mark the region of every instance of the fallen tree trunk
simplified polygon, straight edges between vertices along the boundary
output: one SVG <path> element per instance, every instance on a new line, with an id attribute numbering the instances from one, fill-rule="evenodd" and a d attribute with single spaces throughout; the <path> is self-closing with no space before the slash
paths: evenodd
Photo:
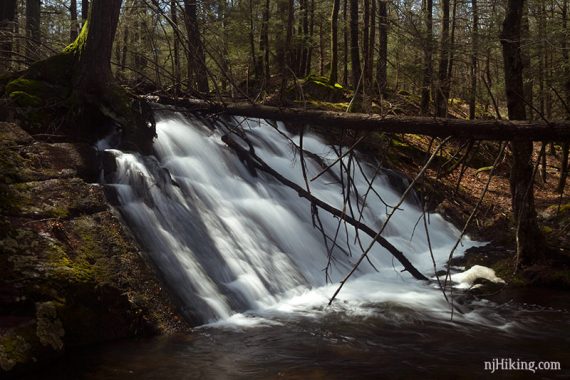
<path id="1" fill-rule="evenodd" d="M 406 117 L 384 116 L 377 115 L 291 108 L 284 108 L 246 103 L 230 103 L 210 102 L 196 99 L 157 97 L 148 97 L 145 99 L 161 104 L 182 107 L 189 111 L 212 113 L 259 118 L 326 126 L 345 130 L 419 134 L 437 137 L 444 137 L 448 136 L 478 140 L 510 140 L 514 139 L 540 141 L 570 141 L 570 120 L 548 122 L 532 121 L 478 120 L 471 120 L 427 117 Z"/>
<path id="2" fill-rule="evenodd" d="M 273 169 L 262 160 L 251 150 L 247 150 L 229 136 L 225 135 L 222 139 L 229 147 L 235 151 L 238 156 L 244 163 L 250 171 L 252 166 L 271 175 L 281 183 L 297 192 L 299 196 L 308 200 L 315 205 L 362 231 L 376 241 L 398 260 L 403 266 L 415 279 L 429 281 L 429 279 L 413 266 L 404 254 L 383 237 L 377 234 L 372 228 L 348 215 L 344 212 L 315 197 L 309 192 L 290 180 L 284 177 Z"/>

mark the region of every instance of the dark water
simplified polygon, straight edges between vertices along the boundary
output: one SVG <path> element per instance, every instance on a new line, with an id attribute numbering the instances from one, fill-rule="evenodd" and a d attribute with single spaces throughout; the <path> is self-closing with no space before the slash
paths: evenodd
<path id="1" fill-rule="evenodd" d="M 546 290 L 500 293 L 490 300 L 460 301 L 454 320 L 450 322 L 448 306 L 437 289 L 409 279 L 379 247 L 369 257 L 371 266 L 347 284 L 334 307 L 324 308 L 335 286 L 325 284 L 322 253 L 329 251 L 313 228 L 309 204 L 302 203 L 294 191 L 287 190 L 270 177 L 250 173 L 220 139 L 221 132 L 203 127 L 198 120 L 170 116 L 157 123 L 156 161 L 115 151 L 118 167 L 115 182 L 124 217 L 169 284 L 192 310 L 201 311 L 203 320 L 224 320 L 219 325 L 202 327 L 187 335 L 123 341 L 71 351 L 53 365 L 34 374 L 30 378 L 106 380 L 133 379 L 400 379 L 549 378 L 570 378 L 570 302 L 566 294 Z M 460 232 L 433 213 L 425 232 L 415 228 L 422 211 L 412 204 L 405 204 L 392 220 L 387 234 L 396 245 L 412 256 L 414 264 L 428 273 L 433 270 L 427 243 L 427 231 L 439 265 L 445 262 Z M 298 184 L 304 184 L 299 163 L 288 142 L 267 122 L 241 120 L 249 123 L 246 132 L 260 157 Z M 485 360 L 560 361 L 561 371 L 545 372 L 503 371 L 492 374 L 484 369 Z M 368 199 L 364 220 L 380 229 L 379 210 L 384 210 L 383 202 L 396 205 L 401 196 L 381 177 L 374 186 L 383 199 Z M 342 192 L 332 177 L 311 183 L 311 192 L 342 208 Z M 334 160 L 339 156 L 315 136 L 305 136 L 304 145 L 312 154 Z M 330 273 L 335 285 L 353 264 L 350 256 L 338 251 Z M 354 230 L 341 239 L 348 252 L 359 252 Z M 321 215 L 326 231 L 336 231 L 339 222 L 331 216 Z M 317 162 L 308 162 L 309 178 L 323 170 Z M 237 311 L 255 310 L 256 315 L 240 316 L 237 324 L 230 321 Z M 368 192 L 367 180 L 356 177 L 360 195 Z M 464 249 L 475 243 L 463 237 Z M 288 139 L 298 141 L 298 136 L 290 135 Z"/>
<path id="2" fill-rule="evenodd" d="M 238 328 L 202 327 L 189 336 L 160 337 L 140 340 L 128 340 L 72 352 L 50 367 L 41 371 L 41 378 L 52 379 L 260 379 L 369 379 L 390 378 L 401 379 L 420 378 L 439 379 L 510 378 L 563 379 L 570 378 L 570 343 L 569 316 L 567 294 L 542 290 L 520 294 L 503 293 L 499 298 L 501 303 L 477 302 L 464 306 L 486 316 L 489 321 L 508 322 L 503 328 L 463 322 L 442 320 L 428 320 L 413 310 L 387 304 L 370 306 L 376 311 L 369 317 L 348 315 L 344 312 L 329 312 L 317 318 L 294 318 L 279 321 L 281 325 Z M 484 362 L 495 358 L 528 361 L 559 361 L 562 371 L 498 371 L 492 374 L 484 369 Z"/>

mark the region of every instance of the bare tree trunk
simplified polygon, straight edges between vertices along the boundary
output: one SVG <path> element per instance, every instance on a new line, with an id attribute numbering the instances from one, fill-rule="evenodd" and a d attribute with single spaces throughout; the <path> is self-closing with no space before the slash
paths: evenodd
<path id="1" fill-rule="evenodd" d="M 349 46 L 348 39 L 349 31 L 348 26 L 349 22 L 348 9 L 348 0 L 344 0 L 343 7 L 343 50 L 344 54 L 343 55 L 343 84 L 348 86 L 348 64 Z"/>
<path id="2" fill-rule="evenodd" d="M 329 77 L 329 82 L 334 85 L 338 80 L 338 18 L 340 6 L 340 0 L 334 0 L 333 5 L 331 19 L 331 71 Z"/>
<path id="3" fill-rule="evenodd" d="M 41 10 L 41 0 L 26 0 L 26 25 L 27 47 L 27 59 L 31 62 L 35 61 L 38 56 L 37 52 L 38 48 L 41 43 L 41 30 L 40 26 Z"/>
<path id="4" fill-rule="evenodd" d="M 379 45 L 379 55 L 377 67 L 377 79 L 379 94 L 385 94 L 387 85 L 387 81 L 388 43 L 388 20 L 387 1 L 383 0 L 379 0 L 379 36 L 380 40 Z"/>
<path id="5" fill-rule="evenodd" d="M 180 55 L 180 44 L 178 36 L 174 32 L 173 41 L 173 63 L 174 85 L 174 91 L 176 96 L 180 95 L 181 85 L 181 78 Z M 170 14 L 172 22 L 176 28 L 178 26 L 178 17 L 177 0 L 170 0 Z"/>
<path id="6" fill-rule="evenodd" d="M 534 75 L 528 75 L 524 84 L 524 91 L 526 107 L 526 115 L 529 120 L 534 120 L 535 109 L 534 104 Z M 521 31 L 522 35 L 522 39 L 526 44 L 530 39 L 530 25 L 528 13 L 528 7 L 525 6 L 523 10 L 522 22 Z M 523 67 L 531 68 L 531 58 L 530 54 L 529 49 L 524 49 L 521 51 L 522 63 Z"/>
<path id="7" fill-rule="evenodd" d="M 300 50 L 299 75 L 303 77 L 307 75 L 307 64 L 309 48 L 309 0 L 303 0 L 300 2 L 301 6 L 301 12 L 302 36 L 301 48 Z"/>
<path id="8" fill-rule="evenodd" d="M 486 119 L 474 120 L 427 117 L 396 116 L 361 113 L 352 113 L 304 109 L 289 107 L 278 107 L 247 103 L 234 103 L 163 97 L 150 97 L 151 100 L 159 103 L 181 107 L 188 111 L 211 113 L 277 120 L 301 124 L 328 126 L 337 130 L 350 130 L 356 132 L 370 132 L 407 133 L 438 137 L 445 137 L 449 136 L 462 139 L 485 140 L 503 140 L 524 139 L 528 141 L 539 141 L 545 138 L 557 140 L 570 139 L 570 121 L 552 121 L 548 123 L 541 121 L 512 121 L 496 119 Z"/>
<path id="9" fill-rule="evenodd" d="M 437 117 L 447 117 L 447 109 L 449 94 L 448 74 L 449 60 L 449 45 L 450 41 L 449 32 L 450 4 L 450 0 L 441 0 L 442 12 L 442 25 L 441 30 L 440 51 L 438 85 L 435 99 L 436 113 Z"/>
<path id="10" fill-rule="evenodd" d="M 513 153 L 510 181 L 513 213 L 516 230 L 517 265 L 527 264 L 537 260 L 544 253 L 545 241 L 538 227 L 534 203 L 532 155 L 533 147 L 532 142 L 523 140 L 515 140 L 511 142 L 512 155 Z M 501 41 L 503 50 L 505 82 L 509 120 L 525 120 L 526 116 L 524 99 L 523 68 L 521 53 L 521 25 L 525 0 L 508 0 L 507 10 L 501 35 Z"/>
<path id="11" fill-rule="evenodd" d="M 568 34 L 568 0 L 564 0 L 562 7 L 562 27 L 563 31 L 562 38 L 562 54 L 565 65 L 564 74 L 564 89 L 566 106 L 570 107 L 570 53 L 569 55 L 567 42 Z M 570 142 L 563 142 L 562 147 L 562 151 L 560 173 L 559 184 L 558 182 L 557 190 L 559 193 L 563 193 L 568 175 L 569 165 Z M 566 110 L 567 118 L 570 119 L 570 108 L 567 108 Z"/>
<path id="12" fill-rule="evenodd" d="M 374 65 L 374 60 L 376 44 L 376 21 L 377 5 L 376 7 L 377 0 L 371 0 L 370 21 L 370 35 L 369 40 L 368 59 L 368 71 L 366 75 L 369 80 L 371 91 L 370 92 L 371 94 L 375 92 L 373 89 L 375 80 Z"/>
<path id="13" fill-rule="evenodd" d="M 352 85 L 356 92 L 360 92 L 357 89 L 361 76 L 362 71 L 361 70 L 359 40 L 358 17 L 358 0 L 350 0 L 350 42 L 351 40 L 350 49 L 351 53 L 352 73 Z"/>
<path id="14" fill-rule="evenodd" d="M 72 42 L 77 38 L 79 29 L 77 14 L 77 0 L 71 0 L 70 3 L 70 41 Z"/>
<path id="15" fill-rule="evenodd" d="M 310 0 L 310 11 L 309 34 L 308 38 L 309 42 L 309 46 L 307 50 L 307 70 L 306 75 L 310 75 L 312 68 L 313 42 L 314 35 L 315 13 L 315 0 Z"/>
<path id="16" fill-rule="evenodd" d="M 286 32 L 282 54 L 283 61 L 281 64 L 281 85 L 280 92 L 282 100 L 284 100 L 285 93 L 288 81 L 291 62 L 291 44 L 293 36 L 294 14 L 294 0 L 287 0 L 284 4 L 284 10 L 286 9 L 287 20 L 286 25 Z"/>
<path id="17" fill-rule="evenodd" d="M 197 83 L 197 90 L 203 93 L 209 93 L 209 88 L 206 64 L 205 53 L 198 21 L 197 0 L 184 0 L 186 26 L 188 34 L 189 46 L 188 62 L 189 70 L 189 79 L 192 84 Z M 190 74 L 195 74 L 195 76 L 192 80 Z"/>
<path id="18" fill-rule="evenodd" d="M 424 6 L 426 30 L 424 45 L 424 66 L 422 86 L 421 106 L 420 106 L 422 115 L 426 115 L 429 113 L 430 101 L 430 96 L 433 78 L 433 0 L 424 0 Z"/>
<path id="19" fill-rule="evenodd" d="M 478 51 L 479 37 L 478 33 L 479 23 L 479 19 L 478 5 L 477 0 L 471 0 L 473 17 L 472 32 L 472 43 L 471 66 L 471 84 L 469 104 L 469 119 L 475 119 L 476 115 L 477 86 L 478 62 Z"/>
<path id="20" fill-rule="evenodd" d="M 322 76 L 324 75 L 325 65 L 325 44 L 323 22 L 321 19 L 319 22 L 319 75 Z"/>
<path id="21" fill-rule="evenodd" d="M 109 84 L 113 79 L 110 63 L 114 38 L 116 32 L 122 0 L 94 0 L 91 6 L 91 12 L 89 13 L 87 38 L 78 59 L 78 75 L 76 79 L 78 89 L 89 93 L 96 94 Z"/>
<path id="22" fill-rule="evenodd" d="M 362 50 L 363 64 L 363 69 L 362 84 L 361 84 L 363 91 L 366 95 L 369 95 L 370 91 L 369 92 L 371 81 L 368 76 L 369 70 L 369 43 L 370 21 L 370 0 L 364 0 L 363 17 L 363 28 L 362 32 L 363 44 Z"/>
<path id="23" fill-rule="evenodd" d="M 451 20 L 451 28 L 449 46 L 449 57 L 448 70 L 446 82 L 446 92 L 443 94 L 447 94 L 447 99 L 449 99 L 451 91 L 452 80 L 453 74 L 453 67 L 455 55 L 455 40 L 456 22 L 457 0 L 453 0 L 453 4 Z"/>
<path id="24" fill-rule="evenodd" d="M 81 12 L 82 16 L 82 26 L 87 21 L 89 9 L 89 0 L 82 0 Z"/>
<path id="25" fill-rule="evenodd" d="M 258 81 L 260 78 L 260 74 L 259 65 L 256 58 L 257 57 L 255 48 L 254 29 L 254 23 L 253 0 L 249 0 L 248 6 L 249 18 L 249 39 L 251 59 L 251 64 L 254 70 L 254 76 Z M 223 23 L 224 35 L 223 37 L 224 43 L 227 41 L 225 33 L 225 16 L 225 1 L 221 7 L 224 10 L 223 15 L 224 19 Z M 226 61 L 225 57 L 221 57 L 224 62 Z M 222 88 L 226 87 L 222 84 Z"/>
<path id="26" fill-rule="evenodd" d="M 0 33 L 7 33 L 0 42 L 0 72 L 9 70 L 11 65 L 10 62 L 12 58 L 13 40 L 17 1 L 15 0 L 6 0 L 0 3 Z"/>
<path id="27" fill-rule="evenodd" d="M 270 0 L 265 0 L 265 5 L 263 9 L 262 16 L 262 22 L 260 38 L 260 50 L 263 52 L 262 57 L 263 76 L 265 83 L 266 89 L 269 84 L 270 78 L 269 45 L 269 39 L 268 35 L 269 25 Z"/>

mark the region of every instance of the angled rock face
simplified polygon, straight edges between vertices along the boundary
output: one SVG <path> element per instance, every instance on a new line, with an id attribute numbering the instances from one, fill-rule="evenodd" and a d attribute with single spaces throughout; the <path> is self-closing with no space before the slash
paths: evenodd
<path id="1" fill-rule="evenodd" d="M 175 311 L 172 300 L 155 277 L 152 269 L 143 259 L 135 243 L 107 203 L 102 186 L 90 182 L 97 178 L 93 169 L 94 153 L 88 145 L 63 143 L 51 144 L 38 142 L 14 124 L 0 123 L 0 274 L 0 373 L 26 368 L 28 364 L 52 358 L 70 347 L 138 335 L 177 332 L 188 328 Z"/>

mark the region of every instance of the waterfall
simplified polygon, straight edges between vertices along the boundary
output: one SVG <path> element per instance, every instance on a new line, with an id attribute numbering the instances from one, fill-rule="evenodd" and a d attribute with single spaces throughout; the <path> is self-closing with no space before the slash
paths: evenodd
<path id="1" fill-rule="evenodd" d="M 108 150 L 116 159 L 116 169 L 113 174 L 106 173 L 107 183 L 117 196 L 118 208 L 136 237 L 169 286 L 181 300 L 187 314 L 204 323 L 231 319 L 252 320 L 256 318 L 267 320 L 276 315 L 321 313 L 339 283 L 351 269 L 371 239 L 343 224 L 338 228 L 339 220 L 322 210 L 318 214 L 323 229 L 329 236 L 327 241 L 315 226 L 310 203 L 266 173 L 253 171 L 220 138 L 231 130 L 240 127 L 260 158 L 287 179 L 305 187 L 298 149 L 300 136 L 286 129 L 282 123 L 271 123 L 263 120 L 239 118 L 215 122 L 173 113 L 159 115 L 154 157 Z M 414 280 L 385 249 L 376 244 L 341 293 L 335 307 L 357 312 L 369 312 L 376 306 L 396 303 L 403 306 L 441 312 L 449 311 L 440 292 L 432 286 Z M 400 198 L 400 191 L 392 186 L 395 175 L 363 159 L 357 163 L 346 156 L 317 179 L 310 182 L 310 191 L 316 197 L 341 210 L 344 205 L 342 188 L 339 182 L 346 179 L 340 164 L 353 166 L 352 206 L 363 209 L 361 220 L 377 231 Z M 404 253 L 415 266 L 430 277 L 434 271 L 419 203 L 412 195 L 397 210 L 382 235 Z M 440 268 L 459 236 L 459 231 L 437 214 L 429 214 L 428 232 L 435 261 Z M 308 179 L 312 178 L 338 159 L 338 152 L 316 135 L 306 134 L 303 139 Z M 467 238 L 463 238 L 462 250 L 474 244 Z M 327 247 L 333 249 L 330 262 Z M 371 190 L 368 181 L 374 178 Z M 337 234 L 336 245 L 331 239 Z"/>

